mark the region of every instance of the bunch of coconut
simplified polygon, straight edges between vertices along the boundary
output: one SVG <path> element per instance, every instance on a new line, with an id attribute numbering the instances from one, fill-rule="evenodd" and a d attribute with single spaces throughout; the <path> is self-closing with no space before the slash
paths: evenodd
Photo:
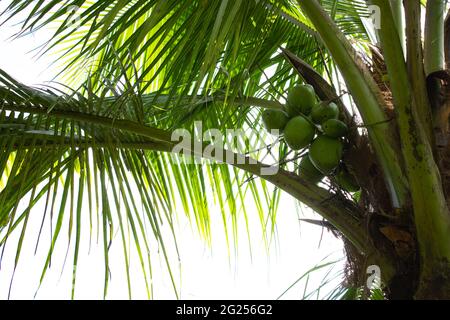
<path id="1" fill-rule="evenodd" d="M 314 89 L 310 84 L 294 86 L 288 93 L 287 102 L 284 110 L 266 109 L 262 114 L 262 118 L 267 131 L 277 130 L 284 135 L 284 140 L 291 150 L 308 149 L 308 153 L 303 157 L 299 165 L 299 175 L 306 180 L 318 184 L 326 175 L 348 193 L 360 190 L 354 178 L 341 163 L 343 152 L 343 139 L 348 131 L 347 125 L 339 119 L 339 110 L 337 105 L 333 102 L 318 101 Z"/>

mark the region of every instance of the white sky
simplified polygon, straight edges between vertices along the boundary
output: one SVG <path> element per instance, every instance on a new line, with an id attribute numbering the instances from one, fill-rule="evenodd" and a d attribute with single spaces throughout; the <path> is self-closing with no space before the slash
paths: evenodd
<path id="1" fill-rule="evenodd" d="M 188 299 L 275 299 L 305 272 L 317 264 L 328 255 L 333 254 L 327 261 L 343 257 L 342 243 L 327 232 L 322 233 L 320 228 L 303 223 L 299 225 L 298 216 L 304 214 L 297 212 L 295 200 L 283 194 L 277 220 L 278 240 L 272 245 L 268 255 L 262 241 L 256 210 L 252 207 L 247 208 L 251 220 L 252 244 L 252 260 L 250 255 L 244 222 L 241 218 L 240 240 L 237 258 L 231 249 L 231 258 L 229 258 L 225 243 L 220 210 L 216 206 L 211 210 L 213 239 L 212 249 L 208 248 L 190 226 L 181 209 L 177 213 L 179 217 L 176 228 L 180 250 L 182 269 L 181 280 L 177 274 L 176 283 L 179 288 L 181 283 L 181 298 Z M 11 42 L 6 40 L 14 29 L 10 27 L 1 27 L 0 32 L 0 68 L 18 80 L 27 84 L 39 84 L 51 79 L 58 69 L 48 66 L 53 58 L 48 56 L 35 60 L 32 53 L 26 54 L 46 40 L 38 33 Z M 40 274 L 45 261 L 49 240 L 45 231 L 38 254 L 34 255 L 35 242 L 43 211 L 43 203 L 33 209 L 29 224 L 29 228 L 12 287 L 11 299 L 32 299 L 38 287 Z M 88 242 L 89 234 L 83 233 L 77 274 L 76 299 L 102 299 L 104 273 L 102 244 L 93 244 L 88 255 Z M 61 274 L 62 266 L 66 252 L 67 240 L 64 228 L 52 260 L 53 264 L 35 298 L 40 299 L 69 299 L 71 291 L 72 259 L 72 250 L 68 255 L 65 269 Z M 122 299 L 128 297 L 120 237 L 118 233 L 110 251 L 111 279 L 107 299 Z M 0 299 L 6 299 L 14 263 L 15 247 L 21 228 L 8 241 L 0 271 Z M 162 258 L 158 260 L 154 255 L 154 299 L 172 299 L 174 295 Z M 131 263 L 132 287 L 133 299 L 146 299 L 138 258 L 132 256 Z M 303 283 L 286 294 L 283 298 L 298 299 L 303 295 Z M 310 280 L 308 292 L 318 285 L 324 276 L 324 272 L 317 272 L 314 279 Z M 87 224 L 88 213 L 85 209 L 83 223 Z M 307 216 L 319 218 L 306 209 Z M 174 269 L 178 266 L 174 258 Z"/>

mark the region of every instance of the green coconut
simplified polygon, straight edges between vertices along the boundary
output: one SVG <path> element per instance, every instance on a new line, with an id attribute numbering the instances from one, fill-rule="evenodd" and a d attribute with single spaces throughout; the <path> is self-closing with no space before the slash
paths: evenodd
<path id="1" fill-rule="evenodd" d="M 290 148 L 294 150 L 298 150 L 304 148 L 310 144 L 313 139 L 315 135 L 315 127 L 306 119 L 302 116 L 298 116 L 291 119 L 287 124 L 284 130 L 284 139 Z"/>
<path id="2" fill-rule="evenodd" d="M 335 179 L 338 185 L 343 189 L 349 192 L 356 192 L 361 189 L 360 188 L 354 176 L 349 173 L 346 169 L 342 168 L 341 168 L 337 174 L 336 173 Z"/>
<path id="3" fill-rule="evenodd" d="M 274 130 L 278 130 L 281 132 L 283 131 L 285 127 L 289 120 L 288 116 L 284 111 L 272 109 L 267 109 L 263 111 L 262 115 L 262 119 L 266 129 L 269 131 Z"/>
<path id="4" fill-rule="evenodd" d="M 292 117 L 302 114 L 303 115 L 308 115 L 317 101 L 316 96 L 314 89 L 311 85 L 305 84 L 307 85 L 302 85 L 296 86 L 291 89 L 288 94 L 287 103 L 287 108 L 288 114 Z"/>
<path id="5" fill-rule="evenodd" d="M 322 123 L 322 127 L 323 131 L 326 135 L 330 137 L 337 138 L 342 137 L 346 135 L 348 131 L 348 129 L 347 125 L 343 122 L 337 119 L 329 119 Z"/>
<path id="6" fill-rule="evenodd" d="M 314 183 L 317 183 L 321 181 L 324 176 L 321 172 L 317 170 L 315 166 L 312 163 L 308 155 L 305 155 L 302 159 L 299 165 L 299 175 L 307 181 Z"/>
<path id="7" fill-rule="evenodd" d="M 339 115 L 339 110 L 338 106 L 334 103 L 332 102 L 328 104 L 321 102 L 323 103 L 316 104 L 313 108 L 311 112 L 311 115 L 314 122 L 318 124 L 321 124 L 330 119 L 337 119 Z"/>
<path id="8" fill-rule="evenodd" d="M 317 169 L 324 174 L 328 175 L 338 166 L 341 159 L 343 150 L 343 146 L 342 142 L 338 139 L 323 135 L 315 139 L 311 145 L 309 153 L 310 160 Z"/>

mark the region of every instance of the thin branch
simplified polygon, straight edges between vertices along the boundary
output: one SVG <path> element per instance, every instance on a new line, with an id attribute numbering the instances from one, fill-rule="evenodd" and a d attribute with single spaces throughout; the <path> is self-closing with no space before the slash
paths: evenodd
<path id="1" fill-rule="evenodd" d="M 341 196 L 332 194 L 326 190 L 314 184 L 307 181 L 292 173 L 280 168 L 275 175 L 265 175 L 262 169 L 268 166 L 255 160 L 228 150 L 223 150 L 222 158 L 217 154 L 213 156 L 205 156 L 203 150 L 208 144 L 204 144 L 200 151 L 192 147 L 188 150 L 195 156 L 203 157 L 207 159 L 225 161 L 227 163 L 257 176 L 270 182 L 302 202 L 321 215 L 337 228 L 362 252 L 371 253 L 376 251 L 367 238 L 366 231 L 358 217 L 363 216 L 356 204 Z M 10 111 L 25 112 L 35 114 L 43 114 L 57 118 L 72 120 L 103 126 L 108 128 L 121 130 L 148 138 L 155 141 L 154 150 L 171 153 L 178 142 L 171 141 L 171 132 L 146 126 L 129 120 L 115 119 L 73 111 L 60 110 L 54 107 L 49 113 L 47 108 L 24 106 L 4 103 L 3 108 Z M 243 156 L 244 161 L 233 161 Z"/>

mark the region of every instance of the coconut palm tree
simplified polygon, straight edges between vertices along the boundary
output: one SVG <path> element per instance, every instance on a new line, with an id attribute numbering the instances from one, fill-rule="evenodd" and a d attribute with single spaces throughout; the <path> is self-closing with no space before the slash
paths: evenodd
<path id="1" fill-rule="evenodd" d="M 370 0 L 279 0 L 221 1 L 193 0 L 37 1 L 11 1 L 2 16 L 4 21 L 22 16 L 20 35 L 53 25 L 55 32 L 41 52 L 59 49 L 65 85 L 34 88 L 23 85 L 1 70 L 0 144 L 1 148 L 0 225 L 3 230 L 2 247 L 12 232 L 20 232 L 16 260 L 17 264 L 27 231 L 27 222 L 38 199 L 45 199 L 47 214 L 55 219 L 51 245 L 43 273 L 44 277 L 64 220 L 69 219 L 69 234 L 75 247 L 74 265 L 76 269 L 81 230 L 81 215 L 98 211 L 105 256 L 105 293 L 108 282 L 108 250 L 113 222 L 118 223 L 123 237 L 125 224 L 129 225 L 145 273 L 146 253 L 149 249 L 143 218 L 151 224 L 151 233 L 166 254 L 161 228 L 163 221 L 172 225 L 174 204 L 180 199 L 184 210 L 192 217 L 200 232 L 208 237 L 210 231 L 207 193 L 211 192 L 223 209 L 225 226 L 229 215 L 235 229 L 237 213 L 250 198 L 257 204 L 263 228 L 275 217 L 280 192 L 286 192 L 321 215 L 326 221 L 325 225 L 342 238 L 345 244 L 350 274 L 347 280 L 349 289 L 366 288 L 366 266 L 377 266 L 381 272 L 385 297 L 393 299 L 450 299 L 450 218 L 448 197 L 450 188 L 449 109 L 449 23 L 446 0 Z M 263 133 L 261 115 L 262 110 L 284 110 L 288 91 L 300 83 L 310 84 L 323 104 L 335 103 L 339 108 L 339 118 L 350 129 L 343 139 L 343 154 L 338 168 L 327 173 L 320 183 L 310 180 L 298 168 L 309 149 L 291 150 L 282 137 L 270 138 Z M 178 128 L 193 135 L 200 120 L 204 130 L 214 128 L 225 134 L 227 129 L 243 129 L 247 137 L 262 136 L 266 144 L 260 149 L 258 139 L 248 139 L 245 151 L 229 146 L 221 147 L 196 140 L 183 144 L 185 155 L 227 162 L 192 163 L 192 157 L 172 156 L 180 141 L 172 139 Z M 359 191 L 351 193 L 337 177 L 341 169 L 348 173 Z M 24 212 L 19 211 L 19 203 L 27 200 Z M 141 205 L 146 217 L 139 215 Z M 267 173 L 275 164 L 276 172 Z"/>

